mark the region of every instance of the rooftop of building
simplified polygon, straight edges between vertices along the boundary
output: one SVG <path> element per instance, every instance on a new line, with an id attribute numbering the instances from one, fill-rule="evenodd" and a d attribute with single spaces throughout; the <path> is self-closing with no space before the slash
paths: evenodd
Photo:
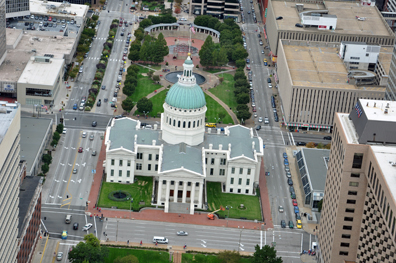
<path id="1" fill-rule="evenodd" d="M 377 91 L 385 91 L 385 87 L 368 85 L 366 86 L 357 86 L 348 83 L 348 72 L 342 60 L 338 55 L 338 45 L 330 43 L 314 42 L 307 43 L 306 41 L 293 41 L 289 46 L 288 41 L 282 41 L 282 44 L 291 78 L 294 86 L 312 87 L 338 89 L 343 89 L 356 90 L 354 89 Z"/>
<path id="2" fill-rule="evenodd" d="M 0 129 L 0 144 L 1 144 L 10 126 L 10 125 L 13 121 L 20 105 L 17 103 L 10 103 L 6 101 L 0 101 L 0 124 L 1 122 Z"/>
<path id="3" fill-rule="evenodd" d="M 24 226 L 25 224 L 29 223 L 29 217 L 25 218 L 27 214 L 29 211 L 32 200 L 35 196 L 36 190 L 40 182 L 41 178 L 42 177 L 34 176 L 26 176 L 20 186 L 19 198 L 19 202 L 18 206 L 19 210 L 18 221 L 19 219 L 18 226 L 18 233 L 17 237 L 20 238 L 22 233 L 25 231 Z"/>
<path id="4" fill-rule="evenodd" d="M 44 57 L 32 57 L 27 63 L 25 68 L 18 81 L 18 83 L 32 84 L 39 85 L 48 85 L 52 86 L 55 85 L 59 78 L 59 73 L 64 66 L 64 59 L 51 58 L 47 58 L 51 62 L 45 62 L 39 61 Z"/>
<path id="5" fill-rule="evenodd" d="M 382 65 L 386 74 L 389 74 L 391 61 L 392 59 L 392 55 L 394 47 L 392 46 L 381 46 L 380 53 L 378 59 L 379 61 Z"/>
<path id="6" fill-rule="evenodd" d="M 375 100 L 361 99 L 360 98 L 360 102 L 362 106 L 362 110 L 363 110 L 368 120 L 377 121 L 396 122 L 396 101 Z"/>
<path id="7" fill-rule="evenodd" d="M 30 13 L 41 15 L 39 14 L 51 16 L 51 14 L 58 17 L 63 16 L 69 16 L 80 17 L 80 18 L 85 16 L 90 6 L 86 5 L 70 4 L 66 5 L 61 2 L 49 2 L 51 1 L 46 2 L 38 0 L 31 0 L 29 1 L 30 5 Z M 58 11 L 63 11 L 64 9 L 67 13 L 60 12 Z M 55 8 L 47 8 L 47 6 L 49 7 L 50 6 Z"/>
<path id="8" fill-rule="evenodd" d="M 282 16 L 282 20 L 276 20 L 278 30 L 291 31 L 295 32 L 326 33 L 331 32 L 337 34 L 365 35 L 376 36 L 392 36 L 393 34 L 389 27 L 385 22 L 377 8 L 369 6 L 363 6 L 356 2 L 342 1 L 327 1 L 325 3 L 317 3 L 313 4 L 307 3 L 298 3 L 304 5 L 304 11 L 324 10 L 328 10 L 330 15 L 337 15 L 337 25 L 335 31 L 319 30 L 316 28 L 301 28 L 294 25 L 302 22 L 297 11 L 296 7 L 297 2 L 279 1 L 276 0 L 271 2 L 274 11 L 275 17 Z M 355 17 L 365 17 L 366 21 L 360 21 Z"/>
<path id="9" fill-rule="evenodd" d="M 231 144 L 231 150 L 230 157 L 233 158 L 244 156 L 254 160 L 254 150 L 259 153 L 262 148 L 258 137 L 253 136 L 251 129 L 239 125 L 227 127 L 226 132 L 229 131 L 228 136 L 224 133 L 205 133 L 204 143 L 196 146 L 190 146 L 181 144 L 175 145 L 171 145 L 162 140 L 160 130 L 146 129 L 135 129 L 141 123 L 136 120 L 128 118 L 114 119 L 109 135 L 110 144 L 107 150 L 116 150 L 122 148 L 135 152 L 135 144 L 134 146 L 135 135 L 137 135 L 137 145 L 153 145 L 153 139 L 156 146 L 164 145 L 163 153 L 162 171 L 170 170 L 179 168 L 183 166 L 185 168 L 195 172 L 202 173 L 202 147 L 209 150 L 209 145 L 212 144 L 212 149 L 218 150 L 221 143 L 223 150 L 229 150 L 229 144 Z M 178 158 L 174 158 L 177 154 Z"/>
<path id="10" fill-rule="evenodd" d="M 20 159 L 26 161 L 26 171 L 28 175 L 33 174 L 39 171 L 32 171 L 32 166 L 33 166 L 37 156 L 37 153 L 41 150 L 40 148 L 47 134 L 46 134 L 49 129 L 51 129 L 52 119 L 48 118 L 21 117 L 20 140 Z"/>
<path id="11" fill-rule="evenodd" d="M 330 150 L 324 149 L 314 149 L 304 148 L 301 150 L 305 160 L 305 164 L 307 172 L 309 175 L 309 179 L 311 186 L 314 191 L 324 191 L 325 187 L 326 178 L 327 172 L 327 164 L 326 157 L 328 161 L 328 159 L 330 154 Z"/>

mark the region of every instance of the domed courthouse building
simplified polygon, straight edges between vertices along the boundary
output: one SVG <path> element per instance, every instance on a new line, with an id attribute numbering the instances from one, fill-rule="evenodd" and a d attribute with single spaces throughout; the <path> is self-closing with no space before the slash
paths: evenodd
<path id="1" fill-rule="evenodd" d="M 226 127 L 224 131 L 209 128 L 205 132 L 205 114 L 207 110 L 204 92 L 197 84 L 193 72 L 194 65 L 189 55 L 183 65 L 184 69 L 182 74 L 168 92 L 163 107 L 165 112 L 161 114 L 161 124 L 159 130 L 156 123 L 152 129 L 142 129 L 140 121 L 129 118 L 113 119 L 110 125 L 107 129 L 105 141 L 106 149 L 106 159 L 103 164 L 106 172 L 106 182 L 111 182 L 127 184 L 134 183 L 134 176 L 144 176 L 153 177 L 153 188 L 152 205 L 164 207 L 164 212 L 186 213 L 193 214 L 195 209 L 205 209 L 205 181 L 221 182 L 223 192 L 250 195 L 254 195 L 258 184 L 263 153 L 263 142 L 261 138 L 255 136 L 252 129 L 238 125 Z"/>

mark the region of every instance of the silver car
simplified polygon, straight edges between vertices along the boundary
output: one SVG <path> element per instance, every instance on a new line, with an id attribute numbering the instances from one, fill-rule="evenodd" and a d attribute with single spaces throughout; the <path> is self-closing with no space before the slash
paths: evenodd
<path id="1" fill-rule="evenodd" d="M 188 236 L 188 233 L 184 231 L 178 231 L 177 234 L 179 236 Z"/>
<path id="2" fill-rule="evenodd" d="M 56 261 L 61 261 L 63 257 L 63 252 L 58 252 L 57 255 L 56 259 L 58 260 Z"/>

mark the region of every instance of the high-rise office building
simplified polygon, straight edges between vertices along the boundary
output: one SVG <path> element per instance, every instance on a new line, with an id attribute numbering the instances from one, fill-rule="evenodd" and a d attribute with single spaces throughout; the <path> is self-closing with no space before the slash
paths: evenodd
<path id="1" fill-rule="evenodd" d="M 396 43 L 394 46 L 391 62 L 390 66 L 389 75 L 386 91 L 386 99 L 389 100 L 396 101 Z"/>
<path id="2" fill-rule="evenodd" d="M 19 133 L 20 129 L 20 105 L 16 104 L 8 104 L 5 102 L 0 102 L 0 177 L 0 262 L 12 263 L 16 262 L 18 250 L 18 242 L 17 238 L 18 232 L 18 217 L 19 211 L 18 207 L 19 201 L 18 194 L 19 196 L 20 172 L 20 137 Z"/>
<path id="3" fill-rule="evenodd" d="M 6 18 L 19 17 L 30 15 L 29 6 L 29 0 L 5 0 L 7 1 L 1 0 L 1 2 L 5 2 L 6 10 Z"/>
<path id="4" fill-rule="evenodd" d="M 5 59 L 6 55 L 6 13 L 6 9 L 5 0 L 0 0 L 0 65 L 2 64 Z"/>
<path id="5" fill-rule="evenodd" d="M 337 113 L 335 117 L 331 149 L 321 216 L 320 227 L 318 235 L 320 262 L 396 262 L 396 234 L 395 230 L 396 220 L 396 132 L 396 102 L 380 100 L 370 100 L 360 99 L 350 114 Z"/>

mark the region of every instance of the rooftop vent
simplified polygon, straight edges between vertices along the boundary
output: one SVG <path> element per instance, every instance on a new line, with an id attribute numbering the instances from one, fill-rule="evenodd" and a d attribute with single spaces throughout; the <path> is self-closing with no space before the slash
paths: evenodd
<path id="1" fill-rule="evenodd" d="M 388 110 L 387 107 L 384 111 L 384 114 L 388 114 Z"/>

